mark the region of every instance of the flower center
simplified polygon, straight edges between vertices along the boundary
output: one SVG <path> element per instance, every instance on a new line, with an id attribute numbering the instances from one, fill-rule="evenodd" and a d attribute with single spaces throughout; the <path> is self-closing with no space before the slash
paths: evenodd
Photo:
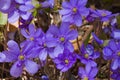
<path id="1" fill-rule="evenodd" d="M 68 64 L 69 62 L 69 60 L 67 58 L 65 61 L 65 64 Z"/>
<path id="2" fill-rule="evenodd" d="M 61 42 L 64 42 L 65 40 L 64 36 L 63 38 L 62 36 L 60 39 Z"/>
<path id="3" fill-rule="evenodd" d="M 118 52 L 117 55 L 120 56 L 120 52 Z"/>
<path id="4" fill-rule="evenodd" d="M 89 57 L 89 54 L 85 54 L 84 57 L 87 58 Z"/>
<path id="5" fill-rule="evenodd" d="M 31 37 L 30 40 L 33 41 L 34 39 L 35 38 Z"/>
<path id="6" fill-rule="evenodd" d="M 22 55 L 20 55 L 19 58 L 20 60 L 24 60 L 25 57 Z"/>
<path id="7" fill-rule="evenodd" d="M 103 18 L 105 16 L 107 15 L 104 13 L 102 13 Z"/>
<path id="8" fill-rule="evenodd" d="M 88 80 L 88 77 L 84 77 L 84 79 L 82 80 Z"/>
<path id="9" fill-rule="evenodd" d="M 46 47 L 47 47 L 46 43 L 44 43 L 43 46 Z"/>
<path id="10" fill-rule="evenodd" d="M 75 13 L 77 12 L 77 8 L 74 7 L 73 10 L 74 14 Z"/>

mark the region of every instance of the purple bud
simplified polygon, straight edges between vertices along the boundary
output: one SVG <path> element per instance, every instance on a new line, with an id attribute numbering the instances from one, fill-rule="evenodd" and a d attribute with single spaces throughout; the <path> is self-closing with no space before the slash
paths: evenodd
<path id="1" fill-rule="evenodd" d="M 112 30 L 111 36 L 115 39 L 120 39 L 120 30 L 114 30 L 113 32 Z"/>
<path id="2" fill-rule="evenodd" d="M 102 43 L 103 45 L 103 40 L 100 40 L 93 31 L 92 34 L 92 35 L 96 42 L 101 45 Z"/>
<path id="3" fill-rule="evenodd" d="M 49 80 L 49 79 L 47 75 L 43 75 L 41 76 L 42 80 Z"/>

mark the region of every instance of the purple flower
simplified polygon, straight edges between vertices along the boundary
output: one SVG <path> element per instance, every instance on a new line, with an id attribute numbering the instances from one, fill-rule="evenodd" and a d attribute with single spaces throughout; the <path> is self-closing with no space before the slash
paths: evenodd
<path id="1" fill-rule="evenodd" d="M 0 0 L 0 11 L 4 12 L 5 11 L 9 9 L 11 5 L 11 0 Z"/>
<path id="2" fill-rule="evenodd" d="M 27 45 L 26 45 L 20 50 L 19 46 L 18 45 L 15 41 L 11 40 L 7 43 L 8 47 L 8 49 L 9 50 L 5 51 L 6 58 L 6 62 L 15 62 L 11 68 L 10 70 L 10 74 L 15 77 L 19 77 L 22 73 L 23 68 L 25 67 L 26 71 L 30 73 L 31 74 L 35 74 L 38 70 L 38 65 L 34 62 L 31 60 L 30 59 L 29 55 L 31 51 L 31 47 Z"/>
<path id="3" fill-rule="evenodd" d="M 111 17 L 115 16 L 115 14 L 112 14 L 112 12 L 105 10 L 92 10 L 90 11 L 94 14 L 91 14 L 91 16 L 97 18 L 97 17 L 101 19 L 100 20 L 104 22 L 104 21 L 108 21 L 112 18 Z"/>
<path id="4" fill-rule="evenodd" d="M 54 0 L 45 0 L 45 1 L 41 3 L 42 7 L 46 7 L 44 8 L 48 7 L 51 7 L 51 9 L 54 5 Z"/>
<path id="5" fill-rule="evenodd" d="M 18 20 L 20 16 L 21 17 L 23 18 L 21 19 L 27 20 L 28 20 L 28 19 L 31 15 L 32 14 L 29 10 L 33 9 L 34 8 L 31 2 L 31 0 L 8 0 L 5 4 L 5 2 L 6 0 L 5 1 L 1 0 L 4 2 L 4 5 L 2 6 L 2 10 L 0 9 L 2 12 L 8 13 L 8 20 L 11 24 L 12 23 Z M 2 2 L 0 3 L 2 4 Z"/>
<path id="6" fill-rule="evenodd" d="M 74 24 L 79 27 L 80 26 L 82 25 L 82 19 L 83 15 L 85 18 L 89 13 L 89 8 L 88 10 L 85 6 L 87 2 L 87 0 L 70 0 L 70 2 L 64 1 L 62 4 L 63 9 L 58 12 L 62 15 L 62 21 L 65 22 L 69 22 Z"/>
<path id="7" fill-rule="evenodd" d="M 120 40 L 120 30 L 118 29 L 114 30 L 113 30 L 111 34 L 111 36 L 115 39 Z"/>
<path id="8" fill-rule="evenodd" d="M 88 22 L 92 22 L 96 19 L 91 16 L 89 14 L 86 18 L 86 19 Z"/>
<path id="9" fill-rule="evenodd" d="M 111 78 L 115 80 L 119 80 L 120 78 L 120 69 L 116 69 L 118 70 L 111 71 L 113 72 L 111 76 Z"/>
<path id="10" fill-rule="evenodd" d="M 92 32 L 92 35 L 96 42 L 101 45 L 102 43 L 103 45 L 103 40 L 100 40 L 94 32 Z"/>
<path id="11" fill-rule="evenodd" d="M 112 26 L 116 26 L 117 23 L 117 19 L 115 18 L 113 18 L 110 23 Z"/>
<path id="12" fill-rule="evenodd" d="M 47 59 L 48 53 L 51 58 L 52 58 L 56 57 L 54 55 L 54 47 L 56 46 L 56 42 L 55 42 L 54 38 L 52 38 L 47 34 L 43 34 L 43 36 L 38 38 L 37 40 L 37 44 L 36 45 L 33 49 L 32 51 L 33 51 L 31 55 L 31 57 L 38 57 L 39 55 L 39 59 L 42 61 L 45 61 L 46 57 Z"/>
<path id="13" fill-rule="evenodd" d="M 47 33 L 51 34 L 52 38 L 56 39 L 53 41 L 56 42 L 56 46 L 54 50 L 55 56 L 56 57 L 60 54 L 58 53 L 63 53 L 63 51 L 65 48 L 71 51 L 72 53 L 74 50 L 72 43 L 69 41 L 72 40 L 76 39 L 77 35 L 78 37 L 78 32 L 76 30 L 72 30 L 68 27 L 70 26 L 69 23 L 62 23 L 59 29 L 57 26 L 50 26 L 49 31 L 48 29 Z"/>
<path id="14" fill-rule="evenodd" d="M 4 52 L 0 52 L 0 62 L 4 62 L 6 58 L 6 54 L 5 56 Z"/>
<path id="15" fill-rule="evenodd" d="M 37 40 L 41 35 L 42 37 L 42 33 L 43 33 L 41 29 L 37 28 L 39 29 L 35 29 L 34 25 L 32 24 L 31 23 L 28 27 L 28 31 L 26 28 L 22 28 L 21 30 L 21 34 L 27 39 L 21 43 L 21 47 L 25 45 L 29 45 L 29 43 L 32 43 L 34 47 L 36 45 L 38 41 Z"/>
<path id="16" fill-rule="evenodd" d="M 113 70 L 117 70 L 115 69 L 120 68 L 120 61 L 119 63 L 120 57 L 120 42 L 116 42 L 115 40 L 110 40 L 107 46 L 105 48 L 104 46 L 103 52 L 103 56 L 105 60 L 109 60 L 107 59 L 112 60 L 111 67 Z"/>
<path id="17" fill-rule="evenodd" d="M 88 44 L 86 47 L 83 45 L 82 44 L 81 51 L 82 52 L 80 56 L 78 56 L 78 59 L 82 60 L 81 61 L 81 63 L 85 64 L 88 69 L 91 69 L 91 67 L 96 67 L 97 65 L 95 61 L 94 60 L 98 58 L 100 55 L 101 54 L 97 51 L 94 51 L 94 47 L 93 46 Z"/>
<path id="18" fill-rule="evenodd" d="M 43 75 L 41 76 L 42 80 L 49 80 L 49 79 L 47 75 Z"/>
<path id="19" fill-rule="evenodd" d="M 81 67 L 80 66 L 78 74 L 82 79 L 83 80 L 94 80 L 96 75 L 97 75 L 98 69 L 95 67 L 94 67 L 89 70 L 86 68 L 85 69 Z"/>
<path id="20" fill-rule="evenodd" d="M 94 10 L 90 8 L 89 9 L 89 14 L 86 18 L 87 21 L 89 22 L 93 22 L 95 19 L 95 15 L 93 13 Z"/>
<path id="21" fill-rule="evenodd" d="M 56 65 L 57 69 L 59 69 L 63 72 L 64 72 L 71 68 L 72 66 L 76 61 L 76 57 L 75 53 L 70 52 L 69 50 L 65 49 L 63 53 L 64 54 L 58 54 L 60 55 L 53 60 Z"/>

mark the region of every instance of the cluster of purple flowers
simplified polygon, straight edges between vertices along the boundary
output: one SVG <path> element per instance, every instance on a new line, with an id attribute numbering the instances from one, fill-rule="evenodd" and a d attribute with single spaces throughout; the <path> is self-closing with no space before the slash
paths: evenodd
<path id="1" fill-rule="evenodd" d="M 103 58 L 106 60 L 110 60 L 111 62 L 111 69 L 110 67 L 112 73 L 111 78 L 116 79 L 114 80 L 119 80 L 119 66 L 120 68 L 119 62 L 120 58 L 119 57 L 120 50 L 119 49 L 120 44 L 119 39 L 120 39 L 119 35 L 120 33 L 119 29 L 117 29 L 115 25 L 117 22 L 115 21 L 117 21 L 115 17 L 119 14 L 113 14 L 109 11 L 103 10 L 95 10 L 97 11 L 92 10 L 90 10 L 94 13 L 90 15 L 93 16 L 95 18 L 97 17 L 98 18 L 102 21 L 100 22 L 109 22 L 109 25 L 112 26 L 108 28 L 108 29 L 110 33 L 111 38 L 107 40 L 103 40 L 99 39 L 95 33 L 92 33 L 92 37 L 93 36 L 95 41 L 101 46 L 103 46 L 103 51 L 102 49 L 103 54 Z"/>
<path id="2" fill-rule="evenodd" d="M 120 49 L 119 45 L 120 47 L 120 43 L 114 40 L 110 40 L 107 46 L 105 47 L 104 47 L 103 51 L 104 57 L 106 60 L 110 59 L 108 60 L 112 60 L 111 67 L 111 69 L 115 70 L 119 68 L 120 67 L 119 62 L 120 57 L 119 56 L 120 52 L 119 47 Z"/>
<path id="3" fill-rule="evenodd" d="M 33 4 L 32 6 L 31 0 L 1 0 L 1 3 L 4 3 L 2 4 L 0 4 L 1 6 L 0 11 L 5 12 L 3 13 L 8 13 L 8 20 L 11 24 L 12 23 L 18 20 L 19 18 L 20 17 L 21 17 L 25 20 L 27 20 L 30 16 L 32 14 L 29 10 L 33 9 Z"/>
<path id="4" fill-rule="evenodd" d="M 100 54 L 100 53 L 96 51 L 95 53 L 94 49 L 92 45 L 88 45 L 85 47 L 84 48 L 84 44 L 81 48 L 81 51 L 82 53 L 79 58 L 80 58 L 81 63 L 85 64 L 87 68 L 87 69 L 91 69 L 93 67 L 97 67 L 97 62 L 96 64 L 94 60 L 98 58 Z"/>
<path id="5" fill-rule="evenodd" d="M 82 64 L 84 64 L 85 68 L 81 67 L 79 67 L 78 73 L 79 77 L 83 80 L 94 80 L 96 75 L 98 71 L 97 64 L 95 61 L 100 56 L 100 52 L 96 50 L 92 43 L 90 44 L 85 45 L 83 44 L 80 48 L 80 53 L 77 54 L 74 50 L 73 44 L 72 44 L 71 40 L 75 40 L 78 36 L 78 31 L 75 29 L 70 28 L 71 24 L 76 26 L 79 27 L 83 24 L 83 20 L 87 20 L 89 22 L 99 19 L 102 23 L 105 22 L 109 22 L 111 26 L 115 27 L 110 27 L 110 39 L 107 45 L 104 46 L 102 50 L 103 54 L 103 58 L 106 60 L 111 60 L 111 70 L 114 73 L 110 76 L 114 79 L 119 80 L 119 74 L 120 66 L 119 62 L 120 58 L 120 40 L 119 42 L 120 36 L 120 31 L 113 25 L 116 24 L 116 19 L 115 17 L 119 14 L 112 14 L 112 12 L 104 10 L 95 9 L 95 10 L 86 7 L 87 1 L 88 0 L 74 0 L 64 1 L 62 4 L 62 9 L 58 11 L 60 13 L 62 17 L 62 21 L 60 25 L 61 26 L 51 25 L 50 24 L 49 28 L 46 33 L 41 30 L 43 29 L 39 28 L 36 28 L 34 24 L 31 24 L 32 19 L 34 18 L 33 13 L 33 11 L 39 9 L 40 7 L 44 8 L 49 7 L 53 8 L 54 4 L 54 0 L 46 0 L 42 2 L 31 0 L 1 0 L 0 3 L 0 11 L 8 14 L 8 22 L 10 23 L 14 22 L 19 19 L 23 26 L 19 25 L 21 27 L 26 27 L 27 25 L 27 28 L 21 28 L 21 33 L 25 39 L 26 40 L 22 41 L 19 45 L 18 43 L 12 40 L 8 41 L 7 45 L 8 49 L 0 53 L 0 62 L 12 62 L 13 64 L 10 70 L 10 74 L 15 77 L 18 77 L 22 75 L 23 68 L 24 69 L 30 74 L 34 74 L 43 66 L 34 61 L 37 57 L 41 62 L 47 62 L 47 59 L 52 59 L 52 60 L 56 66 L 56 68 L 60 70 L 61 72 L 65 72 L 69 70 L 75 64 L 77 59 L 79 59 Z M 98 38 L 96 34 L 93 31 L 92 35 L 95 41 L 102 47 L 105 41 Z"/>
<path id="6" fill-rule="evenodd" d="M 16 61 L 13 65 L 10 71 L 11 75 L 15 77 L 19 77 L 22 73 L 22 69 L 24 69 L 25 68 L 28 73 L 33 74 L 37 72 L 39 68 L 37 64 L 34 61 L 33 63 L 33 59 L 38 57 L 41 60 L 39 61 L 44 61 L 46 60 L 48 55 L 52 58 L 57 66 L 57 68 L 64 72 L 65 71 L 66 71 L 73 66 L 72 65 L 76 62 L 76 58 L 75 53 L 73 53 L 74 48 L 73 47 L 71 42 L 70 41 L 70 40 L 74 40 L 78 35 L 77 31 L 75 30 L 71 30 L 68 23 L 62 23 L 61 27 L 59 28 L 56 26 L 51 26 L 46 34 L 40 29 L 35 29 L 34 25 L 32 24 L 29 25 L 28 29 L 24 28 L 22 29 L 21 30 L 22 35 L 27 39 L 20 44 L 20 49 L 18 45 L 15 41 L 11 40 L 7 43 L 8 47 L 8 49 L 2 53 L 1 54 L 1 62 L 12 62 Z"/>
<path id="7" fill-rule="evenodd" d="M 79 72 L 78 73 L 80 77 L 84 80 L 89 80 L 87 79 L 93 80 L 97 73 L 98 69 L 97 68 L 97 64 L 94 60 L 98 58 L 100 55 L 101 54 L 97 51 L 94 51 L 94 47 L 92 45 L 88 44 L 85 48 L 85 45 L 82 45 L 81 50 L 81 54 L 76 56 L 78 57 L 78 58 L 81 62 L 81 63 L 85 64 L 85 70 L 81 67 L 79 68 Z"/>
<path id="8" fill-rule="evenodd" d="M 95 67 L 94 67 L 89 70 L 86 68 L 85 69 L 81 67 L 80 66 L 78 74 L 82 79 L 83 80 L 94 80 L 96 75 L 98 71 L 99 70 Z"/>
<path id="9" fill-rule="evenodd" d="M 1 11 L 8 14 L 8 21 L 9 23 L 13 23 L 17 21 L 17 19 L 18 21 L 20 17 L 21 18 L 26 21 L 26 20 L 30 20 L 31 16 L 32 16 L 32 12 L 33 12 L 35 8 L 44 7 L 53 7 L 54 3 L 54 0 L 47 0 L 43 2 L 40 2 L 32 0 L 1 0 L 0 3 L 3 3 L 1 4 L 0 5 L 0 11 Z"/>

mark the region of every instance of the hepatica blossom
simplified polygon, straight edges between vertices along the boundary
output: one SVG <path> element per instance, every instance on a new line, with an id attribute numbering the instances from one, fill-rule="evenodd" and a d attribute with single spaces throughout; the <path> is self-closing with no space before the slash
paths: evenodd
<path id="1" fill-rule="evenodd" d="M 82 19 L 83 15 L 85 18 L 89 13 L 89 11 L 85 6 L 87 2 L 87 0 L 70 0 L 70 2 L 64 1 L 62 4 L 63 9 L 58 12 L 62 15 L 62 21 L 65 22 L 69 22 L 74 24 L 79 27 L 80 26 L 82 25 Z"/>
<path id="2" fill-rule="evenodd" d="M 112 12 L 106 10 L 102 10 L 96 9 L 98 10 L 91 10 L 91 14 L 92 12 L 91 16 L 93 17 L 100 18 L 101 21 L 106 22 L 104 21 L 109 21 L 111 18 L 112 17 L 116 15 L 117 14 L 112 14 Z"/>
<path id="3" fill-rule="evenodd" d="M 54 50 L 55 55 L 56 53 L 56 58 L 59 53 L 63 53 L 63 51 L 65 48 L 71 51 L 72 53 L 74 50 L 72 43 L 69 41 L 72 40 L 76 39 L 77 35 L 78 37 L 78 32 L 76 30 L 72 30 L 68 27 L 70 26 L 69 23 L 62 23 L 59 29 L 57 26 L 50 26 L 49 31 L 48 29 L 47 33 L 51 34 L 54 39 L 55 39 L 54 42 L 56 42 L 56 46 Z"/>
<path id="4" fill-rule="evenodd" d="M 81 52 L 82 52 L 80 56 L 79 57 L 80 61 L 81 59 L 81 63 L 85 64 L 88 69 L 90 69 L 92 67 L 96 67 L 97 65 L 95 61 L 94 60 L 98 58 L 100 55 L 101 54 L 97 51 L 94 51 L 94 47 L 91 45 L 87 45 L 85 48 L 84 44 L 81 48 Z"/>
<path id="5" fill-rule="evenodd" d="M 56 43 L 53 37 L 52 39 L 48 34 L 43 33 L 41 38 L 40 36 L 37 40 L 37 43 L 35 47 L 34 47 L 32 51 L 33 51 L 31 55 L 31 57 L 38 57 L 39 55 L 39 59 L 42 61 L 45 61 L 49 53 L 50 58 L 51 57 L 52 58 L 54 58 L 56 54 L 54 54 L 54 48 L 56 45 Z"/>
<path id="6" fill-rule="evenodd" d="M 116 69 L 118 70 L 111 71 L 113 72 L 111 76 L 111 78 L 115 80 L 119 80 L 120 78 L 120 69 Z"/>
<path id="7" fill-rule="evenodd" d="M 76 61 L 76 54 L 72 52 L 68 51 L 70 50 L 65 49 L 63 53 L 64 54 L 59 54 L 58 57 L 57 57 L 53 60 L 56 65 L 57 69 L 62 70 L 60 71 L 64 72 L 71 68 Z"/>
<path id="8" fill-rule="evenodd" d="M 111 34 L 112 37 L 117 40 L 120 40 L 120 30 L 118 29 L 114 30 L 113 30 Z"/>
<path id="9" fill-rule="evenodd" d="M 51 9 L 54 5 L 54 0 L 46 0 L 40 4 L 43 5 L 40 7 L 51 7 Z"/>
<path id="10" fill-rule="evenodd" d="M 5 11 L 10 8 L 11 4 L 11 0 L 0 0 L 0 11 Z"/>
<path id="11" fill-rule="evenodd" d="M 86 68 L 85 69 L 81 67 L 80 66 L 78 74 L 80 77 L 81 78 L 83 79 L 81 80 L 95 80 L 95 76 L 97 75 L 98 69 L 95 67 L 94 67 L 89 70 Z"/>
<path id="12" fill-rule="evenodd" d="M 19 77 L 22 73 L 23 68 L 25 68 L 27 72 L 29 72 L 31 74 L 35 74 L 38 70 L 38 65 L 34 62 L 32 60 L 31 61 L 29 56 L 31 48 L 32 47 L 28 46 L 27 45 L 20 49 L 18 45 L 15 41 L 11 40 L 6 44 L 8 45 L 8 49 L 5 53 L 6 57 L 6 62 L 14 62 L 14 63 L 11 68 L 10 70 L 10 74 L 15 77 Z"/>
<path id="13" fill-rule="evenodd" d="M 46 75 L 42 75 L 41 78 L 43 80 L 49 80 L 48 76 Z"/>
<path id="14" fill-rule="evenodd" d="M 92 35 L 94 39 L 98 44 L 102 45 L 103 44 L 103 40 L 99 39 L 95 33 L 93 32 L 92 31 Z"/>
<path id="15" fill-rule="evenodd" d="M 6 59 L 6 54 L 5 56 L 4 52 L 0 52 L 0 62 L 4 62 Z"/>
<path id="16" fill-rule="evenodd" d="M 25 42 L 24 40 L 22 44 L 21 42 L 21 46 L 32 44 L 30 45 L 35 46 L 37 43 L 38 42 L 37 39 L 38 38 L 41 36 L 42 36 L 42 30 L 40 28 L 36 29 L 35 28 L 33 24 L 29 24 L 28 29 L 28 31 L 26 28 L 22 28 L 21 30 L 21 34 L 26 38 Z"/>
<path id="17" fill-rule="evenodd" d="M 89 23 L 95 27 L 93 22 L 95 21 L 99 21 L 102 23 L 105 23 L 105 25 L 103 24 L 104 31 L 108 36 L 106 41 L 99 39 L 95 33 L 94 32 L 95 29 L 92 30 L 92 35 L 94 39 L 103 49 L 102 51 L 103 53 L 102 55 L 104 59 L 109 61 L 111 73 L 111 78 L 116 80 L 120 80 L 120 30 L 118 30 L 117 21 L 116 16 L 120 15 L 118 14 L 120 13 L 114 14 L 112 14 L 112 12 L 105 10 L 93 9 L 92 10 L 93 6 L 89 6 L 92 8 L 87 8 L 86 5 L 88 1 L 89 0 L 59 0 L 60 2 L 63 1 L 62 4 L 62 9 L 60 10 L 57 9 L 62 19 L 60 26 L 53 25 L 47 24 L 50 25 L 49 28 L 46 32 L 43 32 L 41 28 L 37 28 L 35 25 L 31 24 L 32 21 L 36 23 L 37 25 L 43 18 L 45 22 L 48 18 L 52 17 L 55 18 L 50 14 L 53 13 L 54 15 L 54 10 L 50 9 L 53 8 L 56 0 L 0 0 L 0 12 L 7 14 L 8 21 L 5 25 L 13 23 L 17 21 L 19 21 L 20 34 L 22 35 L 24 40 L 16 40 L 18 41 L 20 45 L 16 42 L 14 40 L 10 40 L 6 44 L 5 40 L 3 44 L 0 43 L 1 47 L 6 49 L 7 50 L 1 49 L 0 50 L 5 50 L 1 52 L 0 53 L 0 63 L 7 62 L 9 62 L 10 66 L 11 66 L 10 71 L 10 75 L 17 78 L 23 75 L 24 69 L 27 73 L 26 74 L 34 75 L 41 66 L 44 70 L 38 71 L 42 75 L 36 74 L 35 76 L 31 77 L 31 79 L 35 78 L 37 79 L 38 78 L 43 80 L 47 80 L 52 79 L 49 73 L 49 67 L 51 67 L 51 64 L 55 65 L 55 66 L 51 68 L 56 68 L 53 74 L 57 72 L 57 68 L 60 72 L 63 72 L 70 71 L 70 68 L 72 68 L 76 62 L 77 58 L 82 65 L 86 67 L 85 68 L 81 67 L 79 67 L 78 72 L 78 77 L 79 75 L 80 80 L 95 80 L 98 71 L 96 60 L 100 56 L 100 52 L 95 49 L 94 46 L 94 40 L 93 43 L 84 45 L 84 43 L 80 43 L 83 44 L 79 49 L 78 54 L 75 53 L 74 48 L 72 41 L 76 39 L 79 35 L 78 34 L 77 28 L 71 28 L 71 24 L 77 27 L 81 27 L 84 22 L 83 21 L 87 20 Z M 47 17 L 43 17 L 38 14 L 45 13 Z M 64 77 L 67 80 L 66 73 L 60 76 Z M 72 75 L 71 79 L 76 79 L 75 75 L 70 74 Z M 9 31 L 6 30 L 5 33 L 4 32 L 2 36 L 8 37 L 4 35 Z M 79 30 L 84 30 L 85 34 L 87 28 L 83 28 Z M 82 36 L 86 37 L 87 40 L 89 36 L 87 36 L 83 34 Z M 107 24 L 108 22 L 111 27 L 106 26 Z M 3 45 L 7 44 L 7 48 Z M 39 21 L 37 21 L 33 19 L 37 19 Z M 98 65 L 99 69 L 101 65 Z M 75 71 L 71 71 L 72 74 Z M 110 36 L 109 38 L 109 32 L 110 34 L 111 32 Z M 1 75 L 4 77 L 4 74 Z M 4 24 L 4 20 L 3 18 L 3 22 Z M 30 77 L 29 75 L 26 77 Z M 47 69 L 48 71 L 46 74 Z M 53 11 L 48 11 L 51 10 Z M 52 20 L 51 18 L 50 21 Z M 52 63 L 50 62 L 53 61 Z"/>
<path id="18" fill-rule="evenodd" d="M 115 69 L 120 68 L 120 61 L 119 63 L 120 57 L 120 42 L 116 42 L 115 40 L 110 40 L 107 46 L 105 48 L 104 46 L 103 52 L 103 56 L 105 60 L 109 60 L 107 59 L 112 60 L 111 67 L 113 70 L 117 70 Z"/>
<path id="19" fill-rule="evenodd" d="M 3 12 L 8 13 L 8 20 L 11 24 L 12 23 L 18 20 L 19 18 L 20 17 L 21 17 L 25 20 L 27 20 L 31 14 L 31 12 L 29 10 L 33 9 L 33 4 L 32 6 L 31 0 L 4 0 L 6 1 L 2 0 L 1 0 L 2 2 L 0 4 L 2 6 L 0 10 Z"/>

